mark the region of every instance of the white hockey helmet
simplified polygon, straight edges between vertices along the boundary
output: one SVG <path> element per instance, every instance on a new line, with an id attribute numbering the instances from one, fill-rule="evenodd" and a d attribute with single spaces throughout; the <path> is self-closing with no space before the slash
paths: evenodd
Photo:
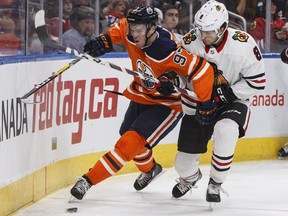
<path id="1" fill-rule="evenodd" d="M 221 35 L 220 30 L 221 27 L 225 27 L 225 29 L 223 32 L 227 29 L 229 19 L 228 12 L 224 4 L 221 3 L 213 0 L 209 0 L 211 1 L 206 2 L 197 12 L 195 15 L 195 26 L 200 29 L 198 30 L 205 31 L 215 31 L 218 37 L 222 36 Z"/>

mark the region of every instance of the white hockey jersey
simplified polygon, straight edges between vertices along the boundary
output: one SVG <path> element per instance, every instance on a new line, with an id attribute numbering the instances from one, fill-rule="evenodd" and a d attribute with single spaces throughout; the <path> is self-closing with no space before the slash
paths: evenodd
<path id="1" fill-rule="evenodd" d="M 201 40 L 199 30 L 195 30 L 193 29 L 185 35 L 181 40 L 181 45 L 188 51 L 199 56 L 204 58 L 208 61 L 216 64 L 219 70 L 223 72 L 223 76 L 228 82 L 236 96 L 243 101 L 246 101 L 261 90 L 264 90 L 266 81 L 265 74 L 265 70 L 263 58 L 256 43 L 252 37 L 252 36 L 245 32 L 230 28 L 228 28 L 224 35 L 224 39 L 217 48 L 205 46 Z"/>

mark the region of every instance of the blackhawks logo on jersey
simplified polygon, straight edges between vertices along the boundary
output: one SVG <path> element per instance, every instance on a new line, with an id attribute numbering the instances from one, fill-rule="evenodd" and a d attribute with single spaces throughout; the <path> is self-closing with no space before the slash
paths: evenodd
<path id="1" fill-rule="evenodd" d="M 249 37 L 245 32 L 240 31 L 236 31 L 232 38 L 235 40 L 237 40 L 241 42 L 247 42 Z"/>
<path id="2" fill-rule="evenodd" d="M 226 79 L 223 74 L 223 71 L 219 70 L 217 70 L 217 72 L 215 74 L 214 82 L 214 86 L 218 87 L 219 86 L 226 86 L 228 85 L 228 81 Z"/>
<path id="3" fill-rule="evenodd" d="M 191 43 L 192 41 L 196 40 L 196 34 L 195 30 L 192 30 L 185 35 L 184 36 L 183 38 L 182 38 L 185 44 L 187 45 Z"/>

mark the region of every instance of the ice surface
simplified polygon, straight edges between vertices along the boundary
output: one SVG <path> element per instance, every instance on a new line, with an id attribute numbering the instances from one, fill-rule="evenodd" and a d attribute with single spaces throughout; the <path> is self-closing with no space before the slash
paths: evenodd
<path id="1" fill-rule="evenodd" d="M 90 189 L 85 197 L 80 201 L 75 201 L 69 204 L 70 195 L 69 191 L 72 186 L 58 191 L 50 195 L 30 206 L 17 212 L 15 215 L 43 216 L 46 215 L 60 216 L 70 214 L 76 215 L 125 216 L 156 216 L 160 215 L 171 216 L 186 216 L 190 215 L 201 216 L 282 216 L 288 216 L 288 160 L 271 160 L 269 161 L 245 162 L 232 164 L 231 170 L 227 180 L 222 186 L 229 194 L 228 198 L 225 194 L 221 194 L 222 202 L 216 205 L 213 212 L 210 211 L 209 205 L 205 200 L 205 194 L 209 177 L 210 165 L 200 166 L 203 176 L 201 180 L 197 183 L 198 187 L 181 198 L 177 199 L 172 199 L 171 191 L 176 182 L 177 175 L 174 168 L 168 168 L 164 174 L 157 179 L 142 191 L 136 192 L 132 186 L 139 173 L 136 173 L 112 177 Z M 77 213 L 67 213 L 66 208 L 78 207 Z"/>

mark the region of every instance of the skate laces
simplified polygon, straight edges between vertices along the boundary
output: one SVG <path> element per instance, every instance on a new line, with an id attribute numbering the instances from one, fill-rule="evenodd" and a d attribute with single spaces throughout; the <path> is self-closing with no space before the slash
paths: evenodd
<path id="1" fill-rule="evenodd" d="M 287 143 L 282 147 L 285 152 L 288 153 L 288 143 Z"/>
<path id="2" fill-rule="evenodd" d="M 226 195 L 227 196 L 229 196 L 228 192 L 224 190 L 221 186 L 222 185 L 217 185 L 210 183 L 208 186 L 208 193 L 211 194 L 220 194 L 220 191 Z"/>
<path id="3" fill-rule="evenodd" d="M 178 178 L 175 180 L 178 184 L 176 186 L 181 193 L 184 193 L 192 189 L 193 188 L 199 188 L 197 187 L 199 186 L 195 185 L 196 181 L 192 182 L 188 182 L 186 181 L 182 178 Z"/>
<path id="4" fill-rule="evenodd" d="M 176 179 L 176 183 L 177 182 L 179 183 L 175 186 L 183 193 L 184 193 L 188 191 L 193 188 L 198 188 L 197 184 L 196 186 L 197 181 L 198 181 L 202 178 L 202 174 L 200 170 L 198 170 L 195 174 L 189 177 L 188 176 L 189 181 L 185 180 L 186 179 L 179 177 L 181 178 Z M 192 181 L 190 180 L 193 179 Z"/>
<path id="5" fill-rule="evenodd" d="M 87 181 L 86 179 L 82 177 L 78 177 L 78 180 L 75 186 L 73 187 L 76 189 L 82 194 L 84 194 L 89 190 L 91 186 Z"/>
<path id="6" fill-rule="evenodd" d="M 137 182 L 138 182 L 140 186 L 142 186 L 148 182 L 150 179 L 151 181 L 152 176 L 152 172 L 147 172 L 149 173 L 141 173 L 139 177 L 137 178 Z"/>

